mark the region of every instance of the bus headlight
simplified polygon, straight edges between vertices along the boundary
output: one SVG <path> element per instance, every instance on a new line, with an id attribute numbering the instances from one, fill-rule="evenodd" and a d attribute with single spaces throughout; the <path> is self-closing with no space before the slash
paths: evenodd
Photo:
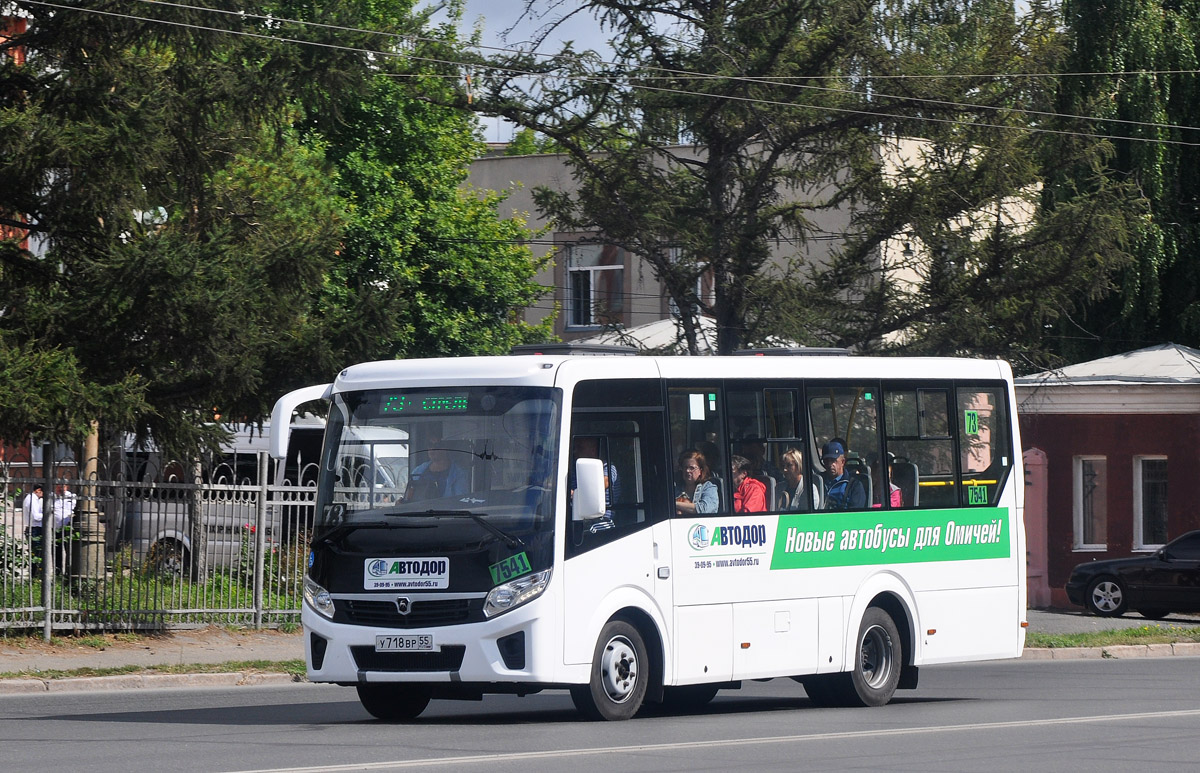
<path id="1" fill-rule="evenodd" d="M 537 597 L 545 590 L 551 575 L 551 570 L 548 569 L 516 579 L 493 588 L 486 598 L 483 610 L 486 617 L 492 617 L 511 610 Z"/>
<path id="2" fill-rule="evenodd" d="M 314 581 L 306 574 L 304 578 L 303 592 L 304 598 L 315 611 L 324 617 L 332 619 L 334 612 L 334 603 L 328 591 Z"/>

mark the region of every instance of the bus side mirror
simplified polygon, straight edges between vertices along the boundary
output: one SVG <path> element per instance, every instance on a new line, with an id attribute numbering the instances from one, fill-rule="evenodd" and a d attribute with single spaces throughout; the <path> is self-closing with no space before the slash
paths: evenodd
<path id="1" fill-rule="evenodd" d="M 278 399 L 273 408 L 271 420 L 270 455 L 276 459 L 283 459 L 287 456 L 292 414 L 296 407 L 306 402 L 327 398 L 332 384 L 324 384 L 299 389 L 289 393 Z"/>
<path id="2" fill-rule="evenodd" d="M 581 458 L 576 460 L 576 486 L 572 501 L 572 520 L 577 521 L 585 521 L 600 518 L 606 514 L 606 503 L 604 477 L 604 464 L 600 459 Z"/>

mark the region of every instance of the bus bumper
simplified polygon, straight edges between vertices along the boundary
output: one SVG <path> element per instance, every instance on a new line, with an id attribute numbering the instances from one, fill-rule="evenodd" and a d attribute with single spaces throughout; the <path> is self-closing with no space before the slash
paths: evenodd
<path id="1" fill-rule="evenodd" d="M 317 613 L 306 603 L 302 608 L 308 680 L 313 682 L 347 684 L 367 682 L 456 683 L 552 683 L 560 675 L 551 655 L 555 633 L 546 616 L 541 615 L 544 599 L 538 599 L 491 620 L 453 626 L 404 629 L 336 623 Z M 419 637 L 423 635 L 431 636 L 433 649 L 426 651 L 376 651 L 377 636 Z"/>

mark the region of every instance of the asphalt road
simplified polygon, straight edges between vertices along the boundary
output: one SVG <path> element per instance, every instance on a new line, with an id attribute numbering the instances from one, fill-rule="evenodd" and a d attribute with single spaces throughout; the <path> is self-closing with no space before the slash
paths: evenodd
<path id="1" fill-rule="evenodd" d="M 170 771 L 388 770 L 537 771 L 727 771 L 822 770 L 971 771 L 1175 771 L 1195 768 L 1195 738 L 1200 731 L 1200 658 L 1056 661 L 1008 661 L 922 669 L 921 686 L 880 709 L 817 709 L 789 679 L 747 684 L 743 690 L 723 693 L 710 705 L 690 714 L 641 718 L 622 723 L 581 722 L 564 693 L 488 698 L 480 703 L 434 702 L 420 720 L 392 726 L 369 719 L 350 689 L 316 685 L 0 696 L 0 742 L 5 770 Z"/>

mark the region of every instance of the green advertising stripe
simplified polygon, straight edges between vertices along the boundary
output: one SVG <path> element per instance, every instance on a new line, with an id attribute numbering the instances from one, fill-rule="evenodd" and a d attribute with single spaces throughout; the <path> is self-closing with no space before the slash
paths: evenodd
<path id="1" fill-rule="evenodd" d="M 1009 514 L 1007 508 L 973 508 L 919 512 L 914 511 L 896 512 L 820 513 L 780 516 L 771 564 L 771 570 L 783 569 L 1005 558 L 1010 556 Z"/>

